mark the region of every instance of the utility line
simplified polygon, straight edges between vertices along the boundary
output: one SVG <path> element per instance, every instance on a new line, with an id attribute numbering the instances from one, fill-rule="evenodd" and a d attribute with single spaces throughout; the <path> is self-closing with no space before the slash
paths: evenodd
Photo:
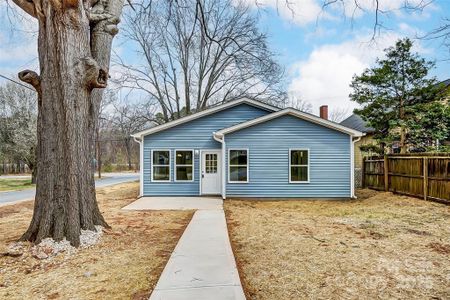
<path id="1" fill-rule="evenodd" d="M 31 90 L 34 91 L 34 89 L 33 89 L 28 86 L 16 81 L 13 79 L 7 77 L 1 74 L 0 73 L 0 77 L 1 77 L 7 80 L 17 84 L 21 86 Z"/>

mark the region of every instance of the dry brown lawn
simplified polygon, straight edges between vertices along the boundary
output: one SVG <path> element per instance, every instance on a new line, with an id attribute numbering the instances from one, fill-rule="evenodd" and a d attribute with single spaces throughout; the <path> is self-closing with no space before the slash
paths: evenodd
<path id="1" fill-rule="evenodd" d="M 121 210 L 122 207 L 135 200 L 138 193 L 138 183 L 128 183 L 104 188 L 97 191 L 99 205 L 108 223 L 112 226 L 112 230 L 104 233 L 100 243 L 90 248 L 82 249 L 71 255 L 63 253 L 47 260 L 39 260 L 33 257 L 27 252 L 20 257 L 0 257 L 0 299 L 148 299 L 174 247 L 192 216 L 192 211 L 134 212 Z M 10 243 L 18 239 L 25 230 L 31 218 L 33 203 L 30 201 L 12 205 L 0 207 L 0 252 Z"/>
<path id="2" fill-rule="evenodd" d="M 418 199 L 361 189 L 358 200 L 350 201 L 226 201 L 225 206 L 230 234 L 240 273 L 248 299 L 372 299 L 376 298 L 429 299 L 450 299 L 450 206 L 425 201 Z"/>

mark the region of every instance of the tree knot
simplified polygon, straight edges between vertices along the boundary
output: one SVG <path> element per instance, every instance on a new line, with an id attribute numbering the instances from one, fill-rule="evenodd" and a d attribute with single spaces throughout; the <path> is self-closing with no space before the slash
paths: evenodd
<path id="1" fill-rule="evenodd" d="M 18 76 L 20 80 L 29 84 L 33 86 L 38 93 L 40 94 L 41 90 L 41 81 L 40 77 L 36 72 L 29 70 L 25 70 L 18 73 Z"/>
<path id="2" fill-rule="evenodd" d="M 88 57 L 81 60 L 82 62 L 83 70 L 79 70 L 84 74 L 86 86 L 91 89 L 96 88 L 105 88 L 107 85 L 107 81 L 109 76 L 108 74 L 108 70 L 100 67 L 96 61 L 92 57 Z"/>

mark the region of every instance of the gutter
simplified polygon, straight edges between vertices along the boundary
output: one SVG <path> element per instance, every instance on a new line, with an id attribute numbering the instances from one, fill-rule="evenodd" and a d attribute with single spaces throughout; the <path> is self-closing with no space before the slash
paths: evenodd
<path id="1" fill-rule="evenodd" d="M 225 161 L 226 149 L 225 137 L 224 134 L 213 132 L 213 139 L 222 144 L 222 175 L 221 173 L 222 181 L 222 191 L 221 196 L 222 194 L 222 199 L 225 200 L 226 198 L 226 184 L 225 175 L 226 165 Z"/>
<path id="2" fill-rule="evenodd" d="M 357 197 L 355 194 L 355 176 L 354 172 L 355 168 L 354 161 L 354 153 L 355 143 L 361 140 L 362 136 L 359 136 L 355 139 L 354 140 L 351 136 L 352 141 L 351 150 L 351 191 L 351 198 L 353 199 L 357 199 Z"/>
<path id="3" fill-rule="evenodd" d="M 144 143 L 142 138 L 137 138 L 136 136 L 132 135 L 134 141 L 138 143 L 139 143 L 140 147 L 140 188 L 139 197 L 142 197 L 143 195 L 143 178 L 144 166 L 143 168 L 144 160 Z"/>

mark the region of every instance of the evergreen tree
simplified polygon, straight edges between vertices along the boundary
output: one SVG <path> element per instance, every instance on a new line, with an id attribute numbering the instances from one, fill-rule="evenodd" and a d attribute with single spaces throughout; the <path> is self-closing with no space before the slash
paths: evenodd
<path id="1" fill-rule="evenodd" d="M 385 49 L 385 58 L 377 59 L 375 67 L 367 69 L 359 76 L 354 76 L 351 85 L 353 91 L 350 95 L 350 99 L 362 105 L 362 109 L 356 109 L 355 113 L 359 114 L 376 131 L 375 138 L 388 143 L 398 139 L 400 143 L 401 153 L 406 153 L 409 144 L 411 144 L 413 135 L 408 135 L 412 125 L 417 116 L 418 105 L 435 101 L 437 95 L 436 80 L 428 78 L 429 70 L 434 67 L 433 63 L 412 52 L 413 42 L 406 38 L 397 41 L 395 46 Z"/>

